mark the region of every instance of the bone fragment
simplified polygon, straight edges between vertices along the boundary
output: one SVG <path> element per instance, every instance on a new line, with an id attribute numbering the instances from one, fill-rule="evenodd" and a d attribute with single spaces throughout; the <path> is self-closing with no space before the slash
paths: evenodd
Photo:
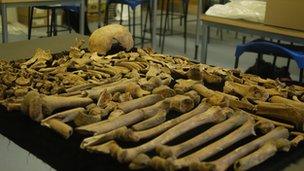
<path id="1" fill-rule="evenodd" d="M 41 123 L 43 123 L 50 119 L 56 118 L 57 119 L 62 121 L 63 122 L 69 122 L 73 120 L 74 120 L 74 119 L 79 113 L 87 111 L 84 108 L 80 107 L 78 108 L 76 108 L 68 110 L 61 112 L 58 113 L 50 116 L 42 120 Z"/>
<path id="2" fill-rule="evenodd" d="M 57 119 L 53 118 L 52 119 L 48 119 L 48 120 L 40 124 L 42 124 L 42 125 L 54 130 L 55 131 L 61 135 L 66 139 L 67 139 L 71 136 L 73 132 L 73 128 L 72 127 Z"/>

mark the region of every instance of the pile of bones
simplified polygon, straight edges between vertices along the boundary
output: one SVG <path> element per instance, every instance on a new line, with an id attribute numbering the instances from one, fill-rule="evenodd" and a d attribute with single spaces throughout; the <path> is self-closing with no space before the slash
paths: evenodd
<path id="1" fill-rule="evenodd" d="M 279 151 L 288 151 L 294 149 L 304 138 L 303 130 L 304 118 L 304 87 L 293 85 L 288 86 L 278 80 L 264 79 L 257 76 L 242 73 L 238 70 L 193 63 L 187 58 L 180 56 L 172 56 L 155 53 L 150 49 L 133 49 L 132 36 L 120 25 L 111 25 L 94 32 L 89 41 L 89 50 L 82 50 L 83 41 L 77 40 L 68 52 L 52 55 L 50 51 L 37 49 L 35 55 L 29 60 L 5 62 L 1 60 L 1 77 L 0 92 L 1 104 L 6 107 L 8 111 L 21 111 L 35 121 L 46 127 L 54 130 L 65 138 L 69 138 L 73 133 L 82 134 L 86 136 L 80 145 L 81 148 L 93 153 L 102 153 L 109 154 L 120 162 L 129 164 L 129 168 L 133 169 L 152 168 L 159 170 L 175 170 L 185 168 L 193 170 L 216 170 L 221 171 L 233 166 L 235 170 L 247 170 L 265 161 L 273 156 Z M 127 50 L 109 55 L 105 54 L 117 40 Z M 250 136 L 251 140 L 216 158 L 212 158 L 226 149 Z M 116 28 L 115 32 L 107 33 L 109 37 L 103 37 L 98 34 L 106 32 L 110 29 Z M 193 136 L 186 136 L 194 130 L 198 133 Z M 187 137 L 187 139 L 176 141 L 181 137 Z"/>

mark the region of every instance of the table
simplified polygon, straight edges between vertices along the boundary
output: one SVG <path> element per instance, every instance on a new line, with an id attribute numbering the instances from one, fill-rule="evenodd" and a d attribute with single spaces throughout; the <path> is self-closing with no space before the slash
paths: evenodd
<path id="1" fill-rule="evenodd" d="M 19 112 L 7 112 L 0 106 L 0 134 L 1 134 L 17 144 L 19 146 L 35 156 L 45 162 L 53 168 L 57 170 L 115 170 L 128 171 L 128 165 L 120 163 L 109 155 L 89 153 L 79 148 L 79 145 L 83 138 L 79 134 L 74 134 L 67 140 L 64 139 L 52 130 L 41 126 L 39 123 L 33 121 L 27 116 Z M 68 50 L 76 37 L 88 40 L 88 37 L 77 34 L 69 34 L 50 37 L 32 40 L 28 40 L 4 44 L 0 44 L 0 58 L 3 55 L 9 55 L 9 60 L 28 58 L 30 54 L 24 54 L 24 52 L 33 53 L 33 49 L 39 48 L 50 49 L 52 53 L 58 53 L 64 50 Z M 280 153 L 255 168 L 255 170 L 264 171 L 276 171 L 286 168 L 286 171 L 303 170 L 304 160 L 304 143 L 301 143 L 297 150 L 287 153 Z M 8 156 L 5 154 L 1 154 L 0 156 Z M 18 52 L 13 50 L 18 48 Z M 65 40 L 64 44 L 61 40 Z M 13 159 L 11 162 L 14 163 Z M 194 130 L 190 132 L 195 132 Z"/>
<path id="2" fill-rule="evenodd" d="M 8 32 L 7 13 L 7 9 L 8 7 L 25 6 L 41 6 L 46 5 L 65 4 L 79 4 L 80 8 L 80 20 L 79 24 L 80 28 L 80 33 L 83 34 L 84 34 L 84 30 L 85 12 L 85 0 L 0 0 L 1 11 L 2 25 L 2 41 L 3 43 L 7 43 L 8 41 Z"/>
<path id="3" fill-rule="evenodd" d="M 285 41 L 297 43 L 303 43 L 304 41 L 304 32 L 295 30 L 277 27 L 267 25 L 259 23 L 249 22 L 249 21 L 229 19 L 223 18 L 204 15 L 202 15 L 201 18 L 202 24 L 202 28 L 203 36 L 201 44 L 201 63 L 206 63 L 207 57 L 207 49 L 208 43 L 209 31 L 208 31 L 210 27 L 215 27 L 234 31 L 239 32 L 255 35 L 262 37 L 271 37 L 269 38 Z"/>

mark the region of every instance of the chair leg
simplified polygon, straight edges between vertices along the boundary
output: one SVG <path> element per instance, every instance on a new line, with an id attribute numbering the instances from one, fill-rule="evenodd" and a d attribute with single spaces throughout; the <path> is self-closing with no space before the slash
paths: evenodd
<path id="1" fill-rule="evenodd" d="M 184 52 L 186 55 L 187 49 L 187 24 L 188 10 L 189 0 L 186 0 L 186 4 L 184 4 L 184 9 L 185 7 L 184 14 Z"/>
<path id="2" fill-rule="evenodd" d="M 170 0 L 167 0 L 167 6 L 165 20 L 165 24 L 162 35 L 162 42 L 161 49 L 161 53 L 163 53 L 164 49 L 165 37 L 166 37 L 165 33 L 166 35 L 168 21 L 169 15 L 169 10 Z"/>
<path id="3" fill-rule="evenodd" d="M 289 71 L 290 65 L 291 59 L 292 58 L 288 57 L 287 64 L 287 68 Z"/>
<path id="4" fill-rule="evenodd" d="M 50 37 L 51 37 L 52 28 L 51 27 L 50 15 L 50 11 L 48 9 L 47 12 L 47 36 Z"/>
<path id="5" fill-rule="evenodd" d="M 299 81 L 301 84 L 303 80 L 303 68 L 301 68 L 300 71 L 300 75 L 299 78 L 300 76 Z"/>
<path id="6" fill-rule="evenodd" d="M 165 1 L 169 1 L 167 0 L 162 0 L 161 9 L 161 14 L 160 18 L 161 16 L 160 21 L 160 29 L 159 36 L 160 34 L 159 38 L 160 36 L 159 41 L 159 48 L 161 45 L 161 39 L 162 41 L 161 36 L 163 36 L 162 33 L 163 17 L 163 10 Z"/>
<path id="7" fill-rule="evenodd" d="M 239 62 L 239 58 L 235 58 L 235 62 L 234 67 L 235 69 L 238 68 Z"/>
<path id="8" fill-rule="evenodd" d="M 67 24 L 66 22 L 68 29 L 69 33 L 73 32 L 72 31 L 72 29 L 70 19 L 70 14 L 68 10 L 65 10 L 66 14 L 66 20 Z"/>
<path id="9" fill-rule="evenodd" d="M 143 35 L 141 39 L 142 43 L 141 42 L 143 48 L 144 44 L 144 43 L 146 32 L 147 23 L 148 17 L 150 10 L 150 5 L 149 4 L 151 3 L 148 3 L 147 6 L 147 10 L 145 20 L 144 22 Z"/>
<path id="10" fill-rule="evenodd" d="M 108 22 L 109 18 L 109 5 L 111 4 L 106 3 L 105 15 L 104 24 L 104 25 L 108 25 L 109 21 Z"/>
<path id="11" fill-rule="evenodd" d="M 99 17 L 98 24 L 98 28 L 102 27 L 101 26 L 101 18 L 102 14 L 101 9 L 101 0 L 98 0 L 98 19 Z"/>
<path id="12" fill-rule="evenodd" d="M 124 20 L 122 20 L 123 14 L 123 4 L 121 4 L 121 8 L 120 19 L 120 25 L 122 25 L 122 21 Z"/>
<path id="13" fill-rule="evenodd" d="M 128 24 L 129 30 L 131 33 L 131 18 L 130 11 L 130 7 L 128 5 Z"/>
<path id="14" fill-rule="evenodd" d="M 135 33 L 136 35 L 136 29 L 135 31 L 136 27 L 136 12 L 134 7 L 133 12 L 133 39 L 135 42 L 135 36 L 136 38 Z"/>
<path id="15" fill-rule="evenodd" d="M 53 22 L 54 22 L 53 26 L 54 32 L 54 34 L 53 32 L 54 36 L 57 36 L 57 20 L 56 9 L 53 9 L 52 12 L 54 17 Z"/>
<path id="16" fill-rule="evenodd" d="M 54 13 L 52 9 L 51 12 L 51 19 L 50 32 L 50 36 L 53 36 L 54 34 L 54 26 L 55 28 L 54 24 L 55 26 L 54 20 L 55 16 L 54 18 Z"/>
<path id="17" fill-rule="evenodd" d="M 174 2 L 175 1 L 171 0 L 170 7 L 171 5 L 170 9 L 171 7 L 171 24 L 170 33 L 173 34 L 173 22 L 174 18 L 173 20 L 174 14 Z M 169 30 L 169 27 L 168 28 Z"/>
<path id="18" fill-rule="evenodd" d="M 30 40 L 31 39 L 32 29 L 33 15 L 34 11 L 34 7 L 29 7 L 28 10 L 29 10 L 28 13 L 29 16 L 28 21 L 28 40 Z"/>

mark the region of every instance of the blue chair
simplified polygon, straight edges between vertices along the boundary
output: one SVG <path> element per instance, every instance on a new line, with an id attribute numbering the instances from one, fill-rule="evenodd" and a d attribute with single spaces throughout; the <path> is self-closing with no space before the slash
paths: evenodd
<path id="1" fill-rule="evenodd" d="M 109 22 L 109 6 L 112 4 L 117 4 L 126 5 L 133 10 L 133 32 L 133 39 L 135 39 L 136 38 L 135 33 L 136 35 L 135 29 L 136 23 L 135 18 L 136 14 L 135 12 L 135 8 L 140 5 L 147 4 L 147 14 L 145 19 L 144 28 L 143 30 L 142 25 L 142 13 L 141 16 L 141 24 L 140 22 L 141 30 L 141 42 L 142 46 L 143 46 L 145 38 L 146 27 L 147 25 L 148 15 L 150 18 L 150 23 L 151 21 L 151 12 L 150 14 L 151 9 L 150 4 L 150 0 L 107 0 L 106 3 L 105 18 L 104 23 L 106 26 Z M 130 12 L 129 14 L 129 22 L 128 27 L 129 25 L 129 30 L 131 30 Z M 120 23 L 121 25 L 122 23 L 122 12 L 121 10 Z"/>
<path id="2" fill-rule="evenodd" d="M 299 80 L 301 83 L 303 79 L 304 59 L 304 46 L 289 45 L 285 44 L 277 43 L 272 42 L 259 39 L 252 41 L 245 44 L 239 45 L 237 46 L 235 54 L 236 59 L 235 60 L 235 68 L 237 68 L 238 67 L 239 59 L 242 54 L 246 52 L 251 52 L 261 54 L 266 54 L 275 56 L 273 64 L 275 65 L 276 57 L 278 56 L 282 57 L 286 57 L 288 58 L 288 62 L 287 67 L 289 68 L 290 59 L 291 59 L 295 60 L 300 70 L 300 76 Z"/>

